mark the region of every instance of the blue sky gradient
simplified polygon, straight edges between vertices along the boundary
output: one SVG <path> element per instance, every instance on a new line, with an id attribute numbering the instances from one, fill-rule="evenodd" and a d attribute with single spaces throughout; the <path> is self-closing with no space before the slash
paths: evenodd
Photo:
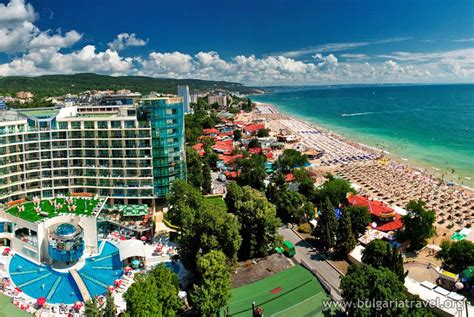
<path id="1" fill-rule="evenodd" d="M 251 84 L 299 84 L 381 82 L 471 82 L 474 77 L 474 1 L 336 1 L 279 0 L 243 1 L 186 0 L 176 1 L 124 1 L 0 0 L 0 75 L 31 75 L 90 71 L 116 75 L 134 74 L 167 77 L 235 80 Z M 113 44 L 119 34 L 124 34 Z"/>

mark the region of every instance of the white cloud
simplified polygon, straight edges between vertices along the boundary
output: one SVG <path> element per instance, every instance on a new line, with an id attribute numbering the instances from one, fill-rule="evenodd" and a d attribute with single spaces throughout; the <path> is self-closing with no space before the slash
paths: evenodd
<path id="1" fill-rule="evenodd" d="M 341 57 L 349 59 L 364 59 L 368 57 L 366 54 L 358 53 L 360 54 L 351 54 L 347 53 L 345 54 L 340 54 L 340 58 Z"/>
<path id="2" fill-rule="evenodd" d="M 25 4 L 25 0 L 11 0 L 7 5 L 3 4 L 0 4 L 0 25 L 11 25 L 20 24 L 26 21 L 33 22 L 36 20 L 37 16 L 31 4 Z"/>
<path id="3" fill-rule="evenodd" d="M 120 33 L 115 40 L 109 43 L 108 42 L 108 47 L 113 50 L 115 51 L 119 51 L 127 47 L 134 46 L 144 46 L 147 44 L 148 40 L 144 40 L 137 37 L 135 33 Z"/>
<path id="4" fill-rule="evenodd" d="M 308 47 L 297 50 L 282 52 L 275 53 L 275 55 L 281 55 L 294 58 L 306 55 L 318 53 L 322 53 L 342 51 L 353 49 L 370 45 L 387 43 L 404 41 L 410 39 L 405 37 L 399 37 L 395 38 L 385 39 L 374 41 L 355 42 L 335 43 L 329 43 L 316 46 Z"/>
<path id="5" fill-rule="evenodd" d="M 49 35 L 49 32 L 43 32 L 31 40 L 28 47 L 32 49 L 37 48 L 46 48 L 51 47 L 60 48 L 69 47 L 80 41 L 83 36 L 74 30 L 67 32 L 63 37 L 59 34 Z"/>
<path id="6" fill-rule="evenodd" d="M 458 39 L 451 40 L 454 42 L 472 42 L 474 41 L 474 37 L 470 38 L 466 38 Z"/>
<path id="7" fill-rule="evenodd" d="M 257 85 L 284 84 L 321 84 L 344 83 L 401 82 L 468 82 L 474 80 L 474 48 L 433 52 L 395 52 L 374 56 L 367 56 L 361 53 L 346 52 L 336 56 L 337 52 L 374 44 L 405 40 L 401 38 L 367 42 L 335 43 L 262 57 L 251 55 L 239 55 L 223 59 L 216 51 L 201 51 L 194 55 L 183 52 L 152 52 L 145 56 L 122 56 L 122 49 L 128 46 L 144 46 L 147 41 L 137 38 L 135 34 L 122 33 L 113 41 L 108 43 L 109 49 L 101 50 L 94 45 L 88 45 L 63 52 L 63 48 L 69 48 L 81 41 L 82 35 L 74 30 L 64 33 L 40 30 L 34 23 L 37 17 L 32 6 L 20 0 L 12 0 L 6 5 L 0 4 L 0 52 L 18 53 L 9 57 L 10 61 L 0 64 L 0 76 L 54 74 L 88 72 L 116 75 L 143 75 L 157 77 L 190 78 L 234 81 Z M 313 59 L 301 60 L 297 58 L 311 53 Z"/>
<path id="8" fill-rule="evenodd" d="M 0 52 L 9 53 L 24 52 L 32 48 L 56 47 L 61 48 L 71 46 L 80 40 L 81 36 L 78 32 L 74 31 L 67 32 L 64 37 L 59 34 L 53 34 L 52 36 L 50 31 L 41 32 L 38 27 L 32 23 L 39 17 L 35 12 L 31 4 L 27 4 L 24 0 L 12 0 L 6 5 L 0 3 Z"/>

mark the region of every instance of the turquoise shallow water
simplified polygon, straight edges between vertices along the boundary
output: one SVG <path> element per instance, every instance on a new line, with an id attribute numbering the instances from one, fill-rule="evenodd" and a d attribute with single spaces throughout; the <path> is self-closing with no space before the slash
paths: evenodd
<path id="1" fill-rule="evenodd" d="M 408 159 L 411 163 L 425 167 L 439 169 L 439 173 L 443 173 L 446 179 L 474 187 L 474 85 L 433 85 L 346 87 L 325 87 L 278 89 L 271 93 L 251 97 L 253 100 L 274 104 L 278 110 L 332 130 L 350 139 L 383 149 L 397 155 Z"/>

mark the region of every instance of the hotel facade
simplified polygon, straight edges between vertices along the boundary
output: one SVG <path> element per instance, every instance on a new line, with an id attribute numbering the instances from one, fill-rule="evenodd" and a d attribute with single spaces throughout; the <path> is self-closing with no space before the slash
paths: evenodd
<path id="1" fill-rule="evenodd" d="M 92 193 L 102 197 L 108 197 L 111 204 L 127 204 L 132 203 L 147 204 L 153 207 L 157 200 L 164 198 L 174 180 L 185 178 L 184 122 L 182 98 L 161 97 L 139 99 L 126 96 L 111 96 L 95 105 L 83 105 L 58 108 L 23 110 L 0 110 L 0 204 L 35 196 L 44 199 L 72 193 Z"/>
<path id="2" fill-rule="evenodd" d="M 174 180 L 186 178 L 183 105 L 181 97 L 163 97 L 141 98 L 137 96 L 106 96 L 95 105 L 79 105 L 44 109 L 0 110 L 0 245 L 6 245 L 35 262 L 72 261 L 82 258 L 82 254 L 94 254 L 98 253 L 99 225 L 108 225 L 103 215 L 108 206 L 148 206 L 152 212 L 169 191 Z M 149 235 L 136 226 L 134 234 Z M 127 226 L 119 224 L 118 228 L 130 232 Z"/>

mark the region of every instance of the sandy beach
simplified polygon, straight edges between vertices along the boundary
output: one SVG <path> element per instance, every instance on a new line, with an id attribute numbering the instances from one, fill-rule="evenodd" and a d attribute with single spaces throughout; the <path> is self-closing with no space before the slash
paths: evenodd
<path id="1" fill-rule="evenodd" d="M 257 107 L 246 120 L 259 120 L 264 119 L 266 126 L 271 130 L 271 134 L 275 135 L 281 132 L 297 136 L 297 142 L 287 143 L 287 148 L 293 148 L 303 151 L 313 150 L 325 153 L 320 159 L 311 161 L 313 170 L 329 171 L 346 179 L 355 185 L 362 193 L 383 201 L 402 213 L 408 201 L 416 199 L 424 200 L 428 209 L 435 211 L 437 216 L 436 225 L 438 229 L 438 234 L 448 234 L 465 227 L 471 227 L 474 223 L 474 194 L 472 190 L 442 180 L 434 173 L 428 169 L 412 165 L 404 159 L 378 149 L 362 144 L 348 140 L 333 132 L 281 113 L 271 104 L 257 103 Z"/>

